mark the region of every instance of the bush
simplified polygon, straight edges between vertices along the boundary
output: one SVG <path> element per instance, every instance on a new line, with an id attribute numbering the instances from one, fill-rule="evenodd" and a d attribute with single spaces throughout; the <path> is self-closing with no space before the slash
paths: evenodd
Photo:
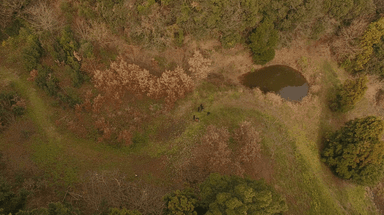
<path id="1" fill-rule="evenodd" d="M 263 181 L 256 181 L 249 178 L 243 178 L 235 176 L 223 176 L 217 173 L 212 173 L 200 186 L 201 193 L 200 194 L 202 207 L 208 208 L 207 215 L 220 214 L 279 214 L 288 210 L 288 209 L 285 199 Z"/>
<path id="2" fill-rule="evenodd" d="M 5 214 L 13 214 L 17 213 L 20 209 L 23 209 L 26 203 L 26 199 L 29 194 L 26 190 L 23 190 L 23 189 L 16 193 L 13 190 L 12 186 L 2 177 L 0 177 L 0 213 Z"/>
<path id="3" fill-rule="evenodd" d="M 39 65 L 38 68 L 38 74 L 35 80 L 35 82 L 39 87 L 45 91 L 51 96 L 57 96 L 58 90 L 59 90 L 58 85 L 58 80 L 53 74 L 53 72 L 51 68 L 45 66 Z"/>
<path id="4" fill-rule="evenodd" d="M 177 190 L 163 197 L 164 200 L 166 204 L 166 209 L 165 207 L 164 214 L 167 215 L 197 215 L 197 212 L 195 211 L 194 210 L 197 205 L 198 201 L 197 196 L 194 194 L 193 189 L 189 188 L 185 188 L 187 189 L 181 190 L 183 191 Z"/>
<path id="5" fill-rule="evenodd" d="M 364 76 L 354 80 L 347 80 L 343 85 L 338 87 L 336 90 L 336 94 L 330 100 L 329 106 L 332 111 L 337 112 L 342 112 L 344 113 L 349 111 L 353 109 L 356 103 L 362 99 L 367 89 L 367 85 L 368 80 L 366 76 Z"/>
<path id="6" fill-rule="evenodd" d="M 384 126 L 383 121 L 373 116 L 348 121 L 341 129 L 328 136 L 326 140 L 326 146 L 322 153 L 322 161 L 326 163 L 339 177 L 351 180 L 362 185 L 374 185 L 380 181 L 383 177 L 384 147 L 384 142 L 380 141 Z"/>
<path id="7" fill-rule="evenodd" d="M 274 48 L 275 48 L 278 42 L 278 33 L 274 28 L 274 24 L 269 20 L 264 20 L 249 37 L 250 42 L 249 46 L 252 52 L 253 56 L 253 61 L 257 64 L 263 65 L 270 61 L 274 58 L 275 54 Z"/>
<path id="8" fill-rule="evenodd" d="M 33 35 L 30 35 L 27 37 L 26 46 L 22 51 L 22 57 L 24 66 L 27 71 L 30 71 L 36 68 L 38 64 L 43 52 L 40 42 L 37 37 Z"/>

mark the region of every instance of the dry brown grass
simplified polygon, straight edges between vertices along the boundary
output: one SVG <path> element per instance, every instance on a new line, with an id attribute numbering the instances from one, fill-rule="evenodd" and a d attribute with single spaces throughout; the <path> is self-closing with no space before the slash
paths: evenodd
<path id="1" fill-rule="evenodd" d="M 217 172 L 221 174 L 242 176 L 248 166 L 254 164 L 255 161 L 260 158 L 260 149 L 259 140 L 260 142 L 259 134 L 251 124 L 250 122 L 245 121 L 240 124 L 240 128 L 235 131 L 234 136 L 237 146 L 232 150 L 228 147 L 230 135 L 226 127 L 219 128 L 213 125 L 207 126 L 205 134 L 201 138 L 197 140 L 198 143 L 191 147 L 186 147 L 182 153 L 183 155 L 181 159 L 176 164 L 176 176 L 182 181 L 186 181 L 195 185 L 205 180 L 205 179 L 210 173 Z"/>
<path id="2" fill-rule="evenodd" d="M 140 179 L 134 180 L 135 181 L 130 180 L 123 174 L 117 171 L 104 171 L 102 172 L 90 172 L 83 178 L 83 182 L 80 189 L 72 190 L 68 192 L 68 195 L 72 201 L 85 203 L 84 207 L 90 212 L 94 213 L 112 207 L 118 208 L 123 207 L 133 210 L 137 210 L 144 214 L 151 214 L 158 215 L 162 214 L 162 209 L 164 208 L 164 204 L 162 197 L 168 192 L 167 188 L 152 185 Z"/>

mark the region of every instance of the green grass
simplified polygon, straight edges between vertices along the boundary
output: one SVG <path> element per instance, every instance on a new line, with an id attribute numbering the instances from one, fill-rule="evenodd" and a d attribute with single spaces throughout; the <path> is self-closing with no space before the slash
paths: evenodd
<path id="1" fill-rule="evenodd" d="M 370 199 L 366 197 L 364 187 L 346 183 L 342 187 L 334 181 L 341 180 L 335 178 L 332 173 L 319 159 L 319 149 L 321 145 L 321 137 L 325 132 L 334 130 L 338 126 L 328 122 L 332 119 L 344 118 L 330 112 L 326 105 L 325 96 L 319 96 L 320 101 L 299 109 L 302 113 L 302 119 L 292 117 L 291 108 L 286 103 L 276 107 L 271 106 L 270 101 L 246 97 L 250 94 L 238 92 L 235 87 L 223 87 L 219 88 L 210 83 L 204 82 L 192 93 L 176 103 L 175 109 L 168 115 L 161 115 L 154 121 L 143 127 L 143 131 L 134 135 L 132 147 L 117 148 L 97 143 L 89 139 L 78 138 L 63 130 L 57 130 L 50 118 L 52 110 L 44 99 L 44 92 L 38 90 L 34 91 L 33 83 L 25 82 L 25 77 L 19 78 L 13 75 L 11 71 L 0 67 L 0 74 L 12 79 L 17 89 L 21 95 L 29 100 L 30 104 L 27 114 L 39 128 L 38 135 L 34 136 L 30 149 L 33 153 L 33 161 L 47 172 L 47 178 L 51 179 L 52 185 L 66 187 L 74 184 L 79 181 L 81 174 L 94 170 L 100 171 L 118 169 L 130 178 L 133 173 L 133 162 L 142 163 L 147 161 L 136 161 L 131 159 L 131 155 L 150 155 L 148 159 L 157 158 L 163 155 L 177 155 L 185 146 L 197 144 L 200 136 L 205 135 L 206 127 L 212 124 L 218 127 L 227 127 L 231 135 L 241 122 L 245 120 L 250 121 L 260 133 L 261 138 L 262 152 L 273 164 L 271 185 L 278 187 L 278 191 L 286 196 L 289 208 L 288 214 L 376 214 L 368 209 L 374 207 Z M 171 116 L 183 123 L 183 130 L 179 136 L 163 141 L 156 141 L 155 135 L 164 127 L 165 120 Z M 328 90 L 340 83 L 339 75 L 330 62 L 322 62 L 323 80 L 324 89 Z M 154 175 L 150 173 L 142 177 L 146 180 L 155 183 L 161 183 Z M 208 117 L 205 112 L 199 114 L 196 108 L 201 102 L 205 105 L 205 111 L 212 112 Z M 200 123 L 191 122 L 194 114 L 200 118 Z M 321 111 L 321 116 L 313 119 L 317 111 Z M 236 148 L 232 140 L 231 148 Z M 143 109 L 149 105 L 143 103 Z M 179 113 L 184 108 L 188 108 Z"/>

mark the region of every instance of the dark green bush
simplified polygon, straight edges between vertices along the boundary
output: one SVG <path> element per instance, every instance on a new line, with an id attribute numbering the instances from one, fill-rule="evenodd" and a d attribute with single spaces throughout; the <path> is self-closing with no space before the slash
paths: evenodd
<path id="1" fill-rule="evenodd" d="M 349 111 L 353 109 L 356 103 L 362 99 L 367 89 L 367 85 L 368 80 L 366 76 L 364 76 L 354 80 L 346 80 L 343 85 L 337 87 L 335 95 L 330 99 L 329 106 L 332 111 L 336 112 L 340 112 L 344 113 Z"/>
<path id="2" fill-rule="evenodd" d="M 26 203 L 26 199 L 29 194 L 26 190 L 23 189 L 19 190 L 16 194 L 13 190 L 13 188 L 5 178 L 1 177 L 0 178 L 0 213 L 8 215 L 9 214 L 16 214 L 19 210 L 23 209 Z"/>
<path id="3" fill-rule="evenodd" d="M 58 90 L 59 92 L 58 82 L 59 82 L 57 78 L 53 75 L 53 73 L 52 69 L 46 66 L 39 65 L 38 68 L 38 74 L 35 80 L 35 82 L 39 87 L 45 91 L 51 96 L 57 96 Z"/>
<path id="4" fill-rule="evenodd" d="M 81 104 L 82 102 L 81 98 L 79 96 L 74 89 L 70 88 L 65 88 L 63 91 L 58 93 L 58 97 L 62 103 L 66 104 L 70 107 L 72 108 L 77 104 Z"/>
<path id="5" fill-rule="evenodd" d="M 378 118 L 370 115 L 369 117 L 352 120 L 346 123 L 344 127 L 330 135 L 326 139 L 326 146 L 322 153 L 322 161 L 326 163 L 334 172 L 337 175 L 342 178 L 351 180 L 362 185 L 374 185 L 380 181 L 383 177 L 384 151 L 384 142 L 380 141 L 384 128 L 383 121 Z"/>
<path id="6" fill-rule="evenodd" d="M 1 127 L 3 126 L 7 126 L 12 123 L 12 121 L 15 117 L 23 115 L 25 112 L 25 106 L 16 92 L 10 91 L 12 92 L 7 92 L 5 91 L 0 93 L 0 130 L 2 130 Z"/>
<path id="7" fill-rule="evenodd" d="M 26 46 L 22 51 L 22 57 L 24 66 L 27 71 L 30 71 L 36 68 L 39 62 L 41 55 L 42 57 L 43 50 L 40 43 L 39 39 L 35 36 L 33 35 L 29 35 L 27 38 L 26 42 Z"/>

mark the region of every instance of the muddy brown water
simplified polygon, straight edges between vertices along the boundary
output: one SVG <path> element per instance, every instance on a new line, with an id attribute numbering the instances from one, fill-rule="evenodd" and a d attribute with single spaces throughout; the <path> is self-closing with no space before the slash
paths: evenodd
<path id="1" fill-rule="evenodd" d="M 252 89 L 258 87 L 261 91 L 265 93 L 270 92 L 274 92 L 282 97 L 282 98 L 293 101 L 300 101 L 308 94 L 309 86 L 306 80 L 302 74 L 298 71 L 288 66 L 282 65 L 274 65 L 272 66 L 264 67 L 260 69 L 253 72 L 246 73 L 239 77 L 241 83 L 246 86 Z"/>

